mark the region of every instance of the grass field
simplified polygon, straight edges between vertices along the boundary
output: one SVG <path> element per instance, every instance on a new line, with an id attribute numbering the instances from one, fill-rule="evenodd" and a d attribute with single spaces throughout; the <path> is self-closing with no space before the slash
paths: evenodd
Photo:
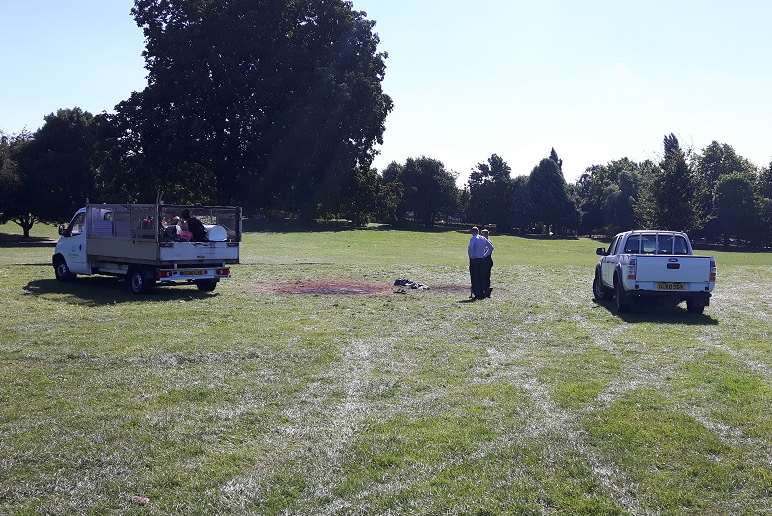
<path id="1" fill-rule="evenodd" d="M 163 288 L 141 299 L 128 294 L 122 283 L 110 278 L 80 278 L 72 284 L 56 283 L 49 262 L 52 248 L 39 244 L 22 246 L 0 239 L 0 513 L 62 512 L 211 513 L 493 512 L 536 513 L 770 513 L 772 496 L 772 254 L 718 254 L 719 282 L 712 306 L 700 317 L 681 309 L 649 305 L 622 319 L 590 299 L 596 241 L 547 241 L 495 236 L 494 299 L 467 304 L 466 235 L 455 232 L 424 233 L 370 230 L 317 233 L 248 233 L 233 278 L 208 295 L 189 287 Z M 277 287 L 309 281 L 388 285 L 397 277 L 407 277 L 437 288 L 405 294 L 351 295 L 301 295 L 277 292 Z M 132 501 L 132 496 L 148 497 L 145 507 Z M 40 227 L 36 236 L 51 236 L 50 229 Z"/>

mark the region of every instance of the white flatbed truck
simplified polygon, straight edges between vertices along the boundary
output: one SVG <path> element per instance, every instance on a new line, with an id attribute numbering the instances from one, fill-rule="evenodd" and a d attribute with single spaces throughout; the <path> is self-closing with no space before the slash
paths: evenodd
<path id="1" fill-rule="evenodd" d="M 621 233 L 613 238 L 609 248 L 599 248 L 595 251 L 601 258 L 596 266 L 593 284 L 593 295 L 596 300 L 603 300 L 614 297 L 616 312 L 624 312 L 630 309 L 636 299 L 650 297 L 670 300 L 676 304 L 685 301 L 690 313 L 701 314 L 709 304 L 715 286 L 717 269 L 715 258 L 710 256 L 696 256 L 686 233 L 665 231 L 640 230 Z"/>
<path id="2" fill-rule="evenodd" d="M 79 275 L 91 275 L 95 274 L 125 277 L 130 291 L 136 294 L 147 292 L 158 284 L 195 284 L 200 290 L 210 292 L 215 289 L 219 281 L 230 277 L 230 265 L 239 263 L 239 247 L 241 239 L 241 209 L 237 207 L 209 206 L 187 206 L 156 204 L 90 204 L 76 212 L 68 226 L 59 226 L 59 238 L 52 259 L 55 276 L 59 281 L 71 281 Z M 173 223 L 185 209 L 203 223 L 207 234 L 205 241 L 190 241 L 180 237 L 180 228 Z"/>

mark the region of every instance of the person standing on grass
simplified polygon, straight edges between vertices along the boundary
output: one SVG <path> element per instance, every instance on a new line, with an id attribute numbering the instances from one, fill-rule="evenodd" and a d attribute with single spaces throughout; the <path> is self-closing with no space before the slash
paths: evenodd
<path id="1" fill-rule="evenodd" d="M 492 255 L 494 249 L 495 249 L 490 239 L 489 229 L 485 228 L 481 232 L 482 237 L 486 239 L 490 246 L 490 254 L 486 257 L 484 273 L 483 285 L 483 289 L 485 296 L 489 298 L 491 294 L 492 290 L 491 285 L 491 274 L 493 266 L 493 262 Z"/>
<path id="2" fill-rule="evenodd" d="M 483 299 L 488 296 L 484 286 L 486 259 L 492 253 L 493 249 L 492 244 L 486 239 L 481 236 L 477 227 L 472 227 L 471 236 L 468 247 L 469 267 L 472 286 L 472 297 L 475 299 Z"/>

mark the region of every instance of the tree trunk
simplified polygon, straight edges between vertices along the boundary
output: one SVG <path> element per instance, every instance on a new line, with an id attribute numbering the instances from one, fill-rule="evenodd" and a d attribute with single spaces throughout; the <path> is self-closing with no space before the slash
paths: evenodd
<path id="1" fill-rule="evenodd" d="M 18 219 L 13 221 L 22 228 L 24 238 L 29 238 L 30 232 L 36 221 L 35 217 L 30 214 L 22 216 L 21 215 Z"/>

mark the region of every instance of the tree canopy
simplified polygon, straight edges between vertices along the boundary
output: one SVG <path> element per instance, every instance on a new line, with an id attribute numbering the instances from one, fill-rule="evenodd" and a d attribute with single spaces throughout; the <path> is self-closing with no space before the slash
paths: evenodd
<path id="1" fill-rule="evenodd" d="M 391 98 L 382 91 L 386 54 L 378 51 L 379 38 L 373 31 L 374 23 L 344 0 L 276 0 L 272 2 L 187 0 L 136 0 L 132 13 L 145 35 L 146 47 L 144 52 L 149 86 L 119 104 L 112 121 L 116 129 L 114 143 L 135 196 L 148 198 L 159 189 L 182 190 L 179 195 L 226 203 L 238 203 L 255 210 L 276 207 L 314 213 L 334 202 L 357 170 L 369 170 L 375 153 L 374 145 L 382 142 L 385 118 L 392 108 Z"/>

